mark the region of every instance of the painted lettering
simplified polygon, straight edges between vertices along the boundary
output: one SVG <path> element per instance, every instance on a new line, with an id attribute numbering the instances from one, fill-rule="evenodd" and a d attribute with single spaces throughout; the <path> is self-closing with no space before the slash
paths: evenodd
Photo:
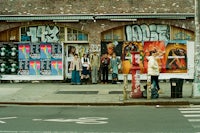
<path id="1" fill-rule="evenodd" d="M 59 28 L 56 26 L 38 26 L 34 27 L 29 27 L 29 31 L 26 31 L 26 35 L 29 37 L 30 37 L 31 42 L 58 42 L 59 40 L 58 34 L 59 32 Z M 24 39 L 24 36 L 23 37 Z"/>
<path id="2" fill-rule="evenodd" d="M 142 24 L 143 25 L 138 25 L 126 26 L 126 37 L 127 41 L 169 41 L 170 39 L 170 32 L 169 28 L 170 29 L 168 25 L 158 25 L 154 24 L 150 25 Z"/>

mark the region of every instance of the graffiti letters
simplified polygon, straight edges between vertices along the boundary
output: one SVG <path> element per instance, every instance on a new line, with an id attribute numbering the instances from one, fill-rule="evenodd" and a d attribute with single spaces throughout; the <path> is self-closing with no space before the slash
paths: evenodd
<path id="1" fill-rule="evenodd" d="M 168 25 L 158 25 L 154 24 L 150 25 L 142 24 L 144 25 L 138 25 L 126 26 L 126 35 L 127 41 L 159 41 L 163 40 L 161 41 L 166 41 L 170 40 L 170 32 L 169 28 L 170 29 Z"/>
<path id="2" fill-rule="evenodd" d="M 26 33 L 22 35 L 21 40 L 22 41 L 28 41 L 25 39 L 30 38 L 30 41 L 33 42 L 58 42 L 59 40 L 58 36 L 59 30 L 60 29 L 56 26 L 37 26 L 35 27 L 31 27 L 27 28 L 30 30 L 25 31 Z"/>

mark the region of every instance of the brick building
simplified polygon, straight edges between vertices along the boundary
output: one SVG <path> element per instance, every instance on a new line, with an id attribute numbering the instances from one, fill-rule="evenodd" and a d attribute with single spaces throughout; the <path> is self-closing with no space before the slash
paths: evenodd
<path id="1" fill-rule="evenodd" d="M 194 11 L 195 5 L 194 0 L 141 0 L 143 1 L 135 0 L 56 0 L 8 0 L 4 1 L 0 1 L 0 42 L 8 43 L 12 42 L 23 43 L 56 43 L 58 42 L 63 44 L 63 51 L 64 55 L 62 63 L 65 64 L 63 68 L 64 73 L 64 77 L 68 77 L 68 70 L 67 70 L 69 58 L 68 57 L 70 48 L 74 46 L 77 48 L 80 56 L 84 53 L 91 53 L 96 50 L 102 53 L 106 51 L 107 44 L 111 43 L 117 46 L 115 51 L 119 57 L 123 54 L 123 50 L 126 46 L 125 42 L 141 42 L 144 46 L 143 42 L 159 41 L 169 42 L 174 41 L 170 43 L 176 44 L 178 43 L 182 44 L 183 41 L 189 41 L 194 42 L 194 33 L 195 29 L 194 16 Z M 178 70 L 171 69 L 163 70 L 163 73 L 169 73 L 173 72 L 178 73 L 188 73 L 187 67 L 186 69 L 179 68 Z M 168 67 L 166 62 L 164 68 Z"/>

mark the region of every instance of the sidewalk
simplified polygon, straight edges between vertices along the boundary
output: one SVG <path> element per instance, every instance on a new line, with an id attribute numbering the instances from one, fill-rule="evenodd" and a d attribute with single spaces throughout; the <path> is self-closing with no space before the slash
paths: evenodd
<path id="1" fill-rule="evenodd" d="M 57 81 L 52 81 L 52 83 L 23 83 L 1 83 L 0 88 L 0 104 L 10 104 L 33 105 L 183 105 L 196 104 L 200 104 L 200 99 L 196 98 L 192 98 L 192 82 L 188 83 L 184 82 L 183 87 L 183 98 L 171 98 L 171 90 L 169 82 L 160 82 L 160 86 L 164 93 L 159 95 L 161 96 L 157 99 L 148 100 L 145 98 L 136 98 L 138 99 L 129 98 L 126 100 L 123 99 L 123 84 L 95 84 L 71 85 L 68 83 L 60 83 Z M 131 83 L 128 86 L 128 91 L 131 91 Z M 142 88 L 145 83 L 141 83 L 141 88 Z"/>

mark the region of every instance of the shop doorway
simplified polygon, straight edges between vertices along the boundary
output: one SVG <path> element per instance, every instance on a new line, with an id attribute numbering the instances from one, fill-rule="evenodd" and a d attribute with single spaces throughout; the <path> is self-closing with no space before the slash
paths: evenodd
<path id="1" fill-rule="evenodd" d="M 65 72 L 65 77 L 64 75 L 65 80 L 70 79 L 71 79 L 71 72 L 69 70 L 70 64 L 74 57 L 75 52 L 77 55 L 78 53 L 78 57 L 80 58 L 84 55 L 83 54 L 87 53 L 85 54 L 89 54 L 89 44 L 77 44 L 67 43 L 65 44 L 64 45 L 64 60 L 65 60 L 64 64 Z"/>

